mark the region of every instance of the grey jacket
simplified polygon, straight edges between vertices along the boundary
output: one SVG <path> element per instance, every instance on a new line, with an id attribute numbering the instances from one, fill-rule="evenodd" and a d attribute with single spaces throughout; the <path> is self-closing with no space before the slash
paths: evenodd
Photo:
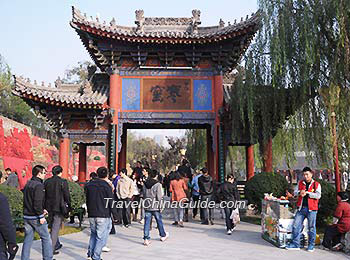
<path id="1" fill-rule="evenodd" d="M 14 173 L 13 173 L 9 174 L 9 175 L 7 179 L 3 184 L 16 188 L 19 186 L 18 176 Z"/>
<path id="2" fill-rule="evenodd" d="M 162 186 L 157 180 L 153 179 L 148 179 L 145 183 L 143 187 L 143 204 L 145 211 L 159 211 L 163 208 L 161 206 L 163 196 L 162 187 Z"/>

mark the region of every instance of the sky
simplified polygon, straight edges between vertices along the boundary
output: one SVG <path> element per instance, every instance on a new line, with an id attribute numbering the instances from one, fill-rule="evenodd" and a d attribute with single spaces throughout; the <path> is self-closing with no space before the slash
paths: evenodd
<path id="1" fill-rule="evenodd" d="M 220 18 L 226 22 L 240 21 L 240 18 L 257 11 L 257 0 L 175 0 L 171 1 L 149 0 L 101 0 L 97 1 L 87 0 L 32 0 L 28 1 L 18 0 L 0 0 L 0 53 L 11 68 L 12 73 L 38 82 L 53 83 L 58 76 L 62 77 L 65 71 L 75 65 L 80 61 L 91 60 L 77 34 L 69 24 L 72 16 L 71 6 L 75 6 L 88 16 L 99 16 L 100 20 L 110 21 L 114 17 L 117 24 L 130 26 L 134 26 L 135 16 L 135 10 L 143 9 L 146 17 L 192 17 L 192 9 L 201 9 L 201 26 L 207 26 L 218 25 Z M 181 135 L 182 131 L 176 131 Z"/>
<path id="2" fill-rule="evenodd" d="M 9 0 L 0 0 L 0 53 L 9 65 L 13 74 L 22 75 L 33 80 L 49 82 L 53 83 L 58 77 L 63 75 L 65 70 L 75 65 L 80 61 L 91 60 L 78 36 L 69 24 L 72 16 L 71 6 L 73 5 L 89 16 L 99 15 L 100 19 L 109 22 L 114 17 L 118 25 L 134 26 L 135 16 L 135 10 L 143 9 L 146 17 L 191 17 L 193 8 L 201 10 L 201 16 L 202 26 L 218 25 L 220 18 L 227 22 L 240 21 L 240 17 L 246 17 L 257 10 L 257 0 L 176 0 L 169 1 L 149 0 L 101 0 L 97 1 L 87 0 L 74 1 L 58 0 L 33 0 L 29 1 Z"/>

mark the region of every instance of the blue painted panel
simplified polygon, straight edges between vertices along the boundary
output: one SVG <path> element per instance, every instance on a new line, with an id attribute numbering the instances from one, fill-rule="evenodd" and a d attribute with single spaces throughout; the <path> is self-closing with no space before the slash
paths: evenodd
<path id="1" fill-rule="evenodd" d="M 212 81 L 210 80 L 194 80 L 193 83 L 193 92 L 194 110 L 212 110 Z"/>
<path id="2" fill-rule="evenodd" d="M 122 81 L 122 109 L 125 110 L 140 110 L 140 79 L 133 79 L 123 78 Z"/>

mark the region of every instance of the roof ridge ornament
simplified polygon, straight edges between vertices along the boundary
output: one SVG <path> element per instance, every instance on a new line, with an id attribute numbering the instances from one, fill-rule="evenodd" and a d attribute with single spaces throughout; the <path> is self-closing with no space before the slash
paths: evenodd
<path id="1" fill-rule="evenodd" d="M 84 20 L 84 17 L 79 9 L 73 6 L 72 7 L 72 11 L 73 21 L 75 20 L 79 22 L 79 21 Z M 85 17 L 86 19 L 86 15 L 85 13 Z"/>
<path id="2" fill-rule="evenodd" d="M 192 33 L 197 34 L 198 32 L 198 27 L 201 23 L 200 19 L 201 11 L 197 9 L 193 9 L 195 10 L 192 10 Z"/>
<path id="3" fill-rule="evenodd" d="M 144 10 L 140 9 L 141 10 L 136 10 L 135 12 L 136 18 L 135 23 L 137 26 L 136 31 L 139 32 L 143 32 L 144 30 L 144 25 L 145 19 L 144 14 Z"/>
<path id="4" fill-rule="evenodd" d="M 225 21 L 224 23 L 223 19 L 220 18 L 219 23 L 219 28 L 224 28 L 225 26 Z"/>
<path id="5" fill-rule="evenodd" d="M 55 82 L 54 81 L 56 88 L 60 88 L 62 86 L 62 82 L 59 76 Z"/>
<path id="6" fill-rule="evenodd" d="M 110 23 L 111 26 L 114 27 L 116 26 L 116 21 L 114 17 L 113 17 Z"/>

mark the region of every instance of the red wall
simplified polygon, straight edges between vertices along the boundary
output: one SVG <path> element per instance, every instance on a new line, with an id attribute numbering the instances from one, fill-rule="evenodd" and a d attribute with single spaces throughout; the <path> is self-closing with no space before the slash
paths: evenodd
<path id="1" fill-rule="evenodd" d="M 23 188 L 27 180 L 31 178 L 31 172 L 33 165 L 40 164 L 46 167 L 50 172 L 53 166 L 58 164 L 58 151 L 56 147 L 50 144 L 49 140 L 36 136 L 32 136 L 30 128 L 22 124 L 16 122 L 5 117 L 0 117 L 0 170 L 3 171 L 7 168 L 11 168 L 13 171 L 17 171 L 21 188 Z M 87 150 L 88 158 L 88 173 L 95 171 L 98 167 L 107 165 L 105 155 L 98 151 L 90 149 Z M 70 179 L 74 173 L 73 161 L 71 157 L 70 164 L 69 173 Z M 78 170 L 78 154 L 76 157 L 76 175 Z M 95 160 L 97 155 L 101 160 Z"/>

